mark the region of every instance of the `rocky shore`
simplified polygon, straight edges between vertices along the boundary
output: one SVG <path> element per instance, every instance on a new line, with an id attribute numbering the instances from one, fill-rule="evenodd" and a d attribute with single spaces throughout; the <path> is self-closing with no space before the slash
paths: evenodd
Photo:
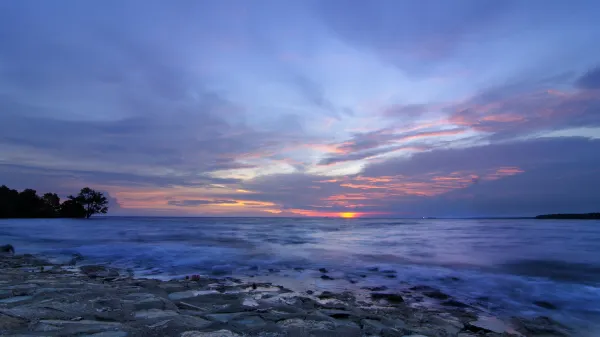
<path id="1" fill-rule="evenodd" d="M 136 279 L 120 270 L 98 265 L 79 265 L 81 257 L 76 255 L 69 264 L 53 264 L 40 257 L 29 255 L 0 255 L 0 336 L 85 336 L 108 337 L 143 336 L 217 337 L 245 336 L 433 336 L 437 337 L 502 336 L 573 336 L 569 329 L 545 317 L 533 319 L 515 318 L 505 321 L 489 316 L 433 288 L 418 285 L 400 293 L 390 292 L 383 288 L 365 289 L 364 293 L 317 291 L 297 292 L 268 283 L 252 283 L 229 277 L 216 279 L 197 275 L 175 280 Z"/>

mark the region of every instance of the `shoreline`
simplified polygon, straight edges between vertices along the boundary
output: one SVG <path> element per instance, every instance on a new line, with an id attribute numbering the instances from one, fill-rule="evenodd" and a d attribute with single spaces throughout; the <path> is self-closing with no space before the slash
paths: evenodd
<path id="1" fill-rule="evenodd" d="M 123 271 L 99 265 L 77 265 L 79 256 L 67 264 L 53 264 L 42 257 L 27 254 L 15 256 L 0 255 L 0 336 L 88 336 L 105 337 L 150 336 L 212 337 L 221 336 L 450 336 L 462 337 L 483 336 L 572 336 L 573 331 L 548 318 L 527 319 L 514 317 L 506 322 L 458 301 L 436 289 L 422 286 L 414 286 L 405 291 L 391 292 L 382 287 L 374 287 L 361 292 L 335 292 L 310 290 L 298 292 L 270 283 L 254 283 L 231 277 L 216 278 L 194 275 L 185 279 L 164 280 L 135 278 Z"/>

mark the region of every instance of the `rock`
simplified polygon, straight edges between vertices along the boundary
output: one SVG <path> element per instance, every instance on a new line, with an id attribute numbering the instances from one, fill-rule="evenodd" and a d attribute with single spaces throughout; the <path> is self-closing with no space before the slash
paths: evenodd
<path id="1" fill-rule="evenodd" d="M 320 312 L 330 317 L 337 319 L 346 319 L 353 315 L 351 312 L 343 310 L 327 309 L 323 310 L 319 310 L 322 311 Z"/>
<path id="2" fill-rule="evenodd" d="M 362 319 L 361 323 L 363 327 L 363 332 L 370 335 L 379 335 L 383 329 L 389 328 L 387 326 L 383 324 L 379 321 L 370 319 Z"/>
<path id="3" fill-rule="evenodd" d="M 439 290 L 432 287 L 425 285 L 418 285 L 416 286 L 412 286 L 414 287 L 409 288 L 409 290 L 414 291 L 418 291 L 422 292 L 429 291 L 435 291 Z"/>
<path id="4" fill-rule="evenodd" d="M 31 296 L 13 296 L 15 297 L 11 297 L 0 300 L 0 303 L 9 304 L 21 302 L 24 302 L 32 300 L 34 298 Z"/>
<path id="5" fill-rule="evenodd" d="M 325 268 L 321 268 L 318 270 L 322 273 L 328 273 L 328 270 Z"/>
<path id="6" fill-rule="evenodd" d="M 335 279 L 327 275 L 321 275 L 321 276 L 320 278 L 324 280 L 333 280 Z"/>
<path id="7" fill-rule="evenodd" d="M 438 290 L 433 290 L 435 291 L 428 291 L 423 293 L 425 296 L 436 299 L 443 300 L 450 299 L 448 298 L 452 297 Z"/>
<path id="8" fill-rule="evenodd" d="M 86 265 L 79 268 L 81 272 L 91 278 L 115 278 L 119 276 L 118 270 L 100 265 Z"/>
<path id="9" fill-rule="evenodd" d="M 547 309 L 556 310 L 557 308 L 555 305 L 549 302 L 545 301 L 536 301 L 532 303 L 540 307 Z"/>
<path id="10" fill-rule="evenodd" d="M 208 332 L 192 331 L 188 331 L 184 332 L 179 336 L 184 337 L 238 337 L 239 335 L 228 330 L 220 330 L 216 331 Z"/>
<path id="11" fill-rule="evenodd" d="M 466 329 L 473 332 L 478 332 L 482 331 L 487 333 L 490 332 L 499 333 L 503 333 L 509 328 L 506 324 L 498 319 L 493 317 L 480 317 L 477 321 L 466 323 Z"/>
<path id="12" fill-rule="evenodd" d="M 384 286 L 376 286 L 374 287 L 364 287 L 360 288 L 363 289 L 373 291 L 384 291 L 388 289 L 388 287 Z"/>
<path id="13" fill-rule="evenodd" d="M 28 320 L 24 318 L 15 317 L 7 315 L 1 312 L 0 313 L 0 331 L 4 331 L 15 330 L 28 324 Z"/>
<path id="14" fill-rule="evenodd" d="M 450 335 L 455 335 L 462 330 L 463 330 L 464 326 L 461 322 L 456 319 L 452 319 L 438 316 L 434 315 L 427 318 L 427 322 L 432 324 L 444 330 Z"/>
<path id="15" fill-rule="evenodd" d="M 295 328 L 300 328 L 305 331 L 320 330 L 333 330 L 336 326 L 334 322 L 328 321 L 316 321 L 308 319 L 304 320 L 305 319 L 287 319 L 276 324 L 284 329 Z"/>
<path id="16" fill-rule="evenodd" d="M 404 300 L 402 296 L 398 294 L 388 293 L 372 293 L 370 297 L 374 300 L 380 300 L 382 299 L 387 301 L 390 303 L 400 303 L 404 302 Z"/>
<path id="17" fill-rule="evenodd" d="M 243 312 L 235 312 L 233 313 L 210 314 L 204 316 L 210 320 L 219 322 L 224 323 L 228 322 L 240 316 L 246 314 Z"/>
<path id="18" fill-rule="evenodd" d="M 84 257 L 79 253 L 73 253 L 71 259 L 69 263 L 71 265 L 76 265 L 77 263 L 78 262 L 84 260 Z"/>
<path id="19" fill-rule="evenodd" d="M 371 267 L 367 269 L 368 271 L 375 272 L 379 271 L 379 268 L 377 267 Z"/>
<path id="20" fill-rule="evenodd" d="M 263 319 L 258 316 L 245 316 L 243 317 L 239 317 L 228 322 L 230 325 L 237 329 L 240 329 L 244 331 L 248 330 L 256 330 L 257 328 L 261 328 L 267 324 Z"/>
<path id="21" fill-rule="evenodd" d="M 139 311 L 134 314 L 135 319 L 154 319 L 170 317 L 176 316 L 179 314 L 178 313 L 172 310 L 148 309 L 150 310 L 143 310 Z"/>
<path id="22" fill-rule="evenodd" d="M 15 254 L 15 250 L 13 246 L 11 244 L 8 244 L 0 246 L 0 253 L 9 254 L 9 255 L 13 255 Z"/>
<path id="23" fill-rule="evenodd" d="M 123 331 L 105 331 L 107 332 L 103 332 L 95 333 L 90 335 L 86 335 L 86 337 L 124 337 L 128 336 L 128 333 Z"/>
<path id="24" fill-rule="evenodd" d="M 568 329 L 550 318 L 543 316 L 532 319 L 528 319 L 512 317 L 511 323 L 517 331 L 527 336 L 544 336 L 561 337 L 572 336 Z"/>
<path id="25" fill-rule="evenodd" d="M 466 304 L 452 299 L 441 303 L 444 307 L 445 306 L 460 308 L 466 308 L 470 306 Z"/>
<path id="26" fill-rule="evenodd" d="M 90 334 L 108 331 L 120 330 L 122 326 L 122 323 L 107 322 L 88 320 L 75 321 L 55 320 L 40 320 L 35 327 L 35 331 L 41 332 L 60 331 L 61 335 L 80 334 Z"/>
<path id="27" fill-rule="evenodd" d="M 337 295 L 329 291 L 324 291 L 317 297 L 320 299 L 329 299 L 337 297 L 335 296 Z"/>

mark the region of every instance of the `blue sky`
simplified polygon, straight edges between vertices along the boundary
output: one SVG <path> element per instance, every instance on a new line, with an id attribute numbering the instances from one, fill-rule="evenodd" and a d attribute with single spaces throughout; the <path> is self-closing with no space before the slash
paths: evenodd
<path id="1" fill-rule="evenodd" d="M 0 2 L 0 183 L 19 189 L 28 187 L 68 195 L 87 185 L 110 194 L 113 214 L 168 215 L 335 216 L 345 212 L 360 216 L 438 216 L 531 215 L 539 213 L 597 211 L 600 204 L 600 62 L 600 28 L 595 21 L 600 5 L 593 1 L 261 1 L 116 1 L 86 2 L 61 0 L 46 2 L 32 1 Z"/>

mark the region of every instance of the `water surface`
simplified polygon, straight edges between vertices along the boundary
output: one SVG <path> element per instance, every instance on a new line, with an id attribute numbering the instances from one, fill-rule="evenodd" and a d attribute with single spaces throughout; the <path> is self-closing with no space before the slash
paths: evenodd
<path id="1" fill-rule="evenodd" d="M 288 219 L 266 218 L 133 218 L 109 217 L 86 220 L 52 219 L 0 220 L 0 243 L 12 243 L 19 253 L 40 253 L 60 257 L 77 252 L 83 254 L 89 263 L 106 263 L 123 268 L 129 268 L 140 276 L 170 278 L 194 273 L 205 274 L 229 274 L 237 276 L 252 276 L 304 287 L 357 289 L 367 285 L 385 285 L 393 289 L 418 284 L 434 286 L 462 300 L 502 316 L 519 315 L 547 315 L 571 325 L 596 329 L 595 323 L 600 321 L 600 221 L 537 220 L 531 219 L 512 220 L 370 219 Z M 317 268 L 327 268 L 336 281 L 321 280 Z M 549 309 L 534 305 L 535 301 L 547 301 L 557 308 Z M 394 270 L 396 278 L 387 277 L 381 270 Z"/>

